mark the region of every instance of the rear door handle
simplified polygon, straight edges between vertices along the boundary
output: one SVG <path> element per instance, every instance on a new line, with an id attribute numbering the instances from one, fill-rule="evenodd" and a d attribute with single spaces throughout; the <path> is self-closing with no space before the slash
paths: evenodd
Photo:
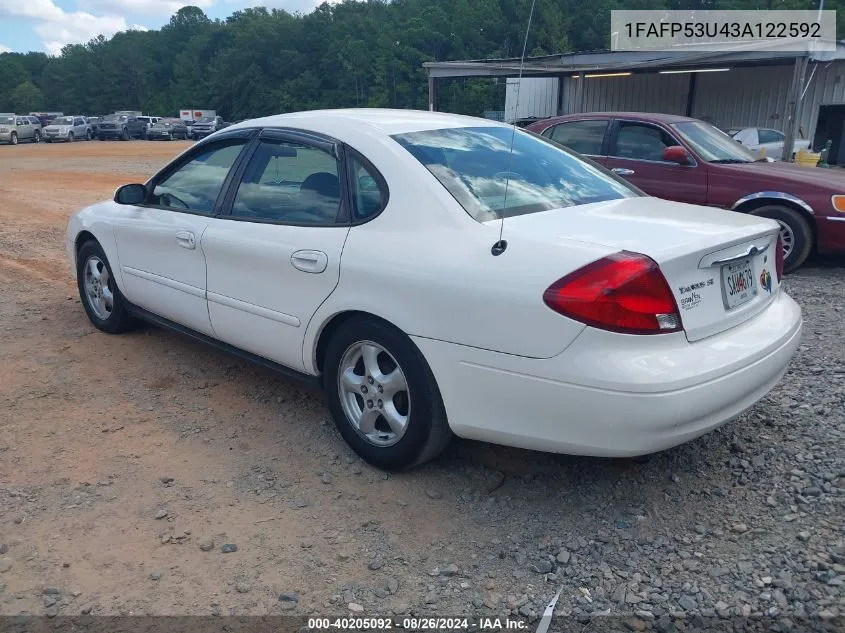
<path id="1" fill-rule="evenodd" d="M 326 253 L 316 250 L 298 250 L 291 255 L 291 264 L 297 269 L 304 272 L 313 273 L 321 273 L 326 270 L 328 262 L 328 257 Z"/>
<path id="2" fill-rule="evenodd" d="M 180 231 L 176 233 L 176 241 L 178 245 L 182 247 L 190 250 L 195 249 L 196 245 L 196 241 L 195 237 L 193 233 L 189 231 Z"/>
<path id="3" fill-rule="evenodd" d="M 616 167 L 618 168 L 612 168 L 612 172 L 618 175 L 623 176 L 629 176 L 634 174 L 635 172 L 633 169 Z"/>

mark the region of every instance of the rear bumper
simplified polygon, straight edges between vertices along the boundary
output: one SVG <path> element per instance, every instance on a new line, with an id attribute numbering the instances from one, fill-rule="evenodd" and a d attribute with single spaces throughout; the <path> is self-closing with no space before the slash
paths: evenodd
<path id="1" fill-rule="evenodd" d="M 782 291 L 771 305 L 749 322 L 691 344 L 682 333 L 649 337 L 620 335 L 587 328 L 562 354 L 549 360 L 528 359 L 419 338 L 414 339 L 426 357 L 437 380 L 453 432 L 462 437 L 544 451 L 601 456 L 634 456 L 658 451 L 689 441 L 732 419 L 768 393 L 782 377 L 800 342 L 802 326 L 800 307 Z"/>

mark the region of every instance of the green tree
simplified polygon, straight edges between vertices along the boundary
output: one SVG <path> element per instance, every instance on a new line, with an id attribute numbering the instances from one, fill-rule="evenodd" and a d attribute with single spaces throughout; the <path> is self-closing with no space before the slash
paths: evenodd
<path id="1" fill-rule="evenodd" d="M 37 111 L 43 107 L 44 96 L 41 90 L 31 81 L 28 80 L 17 85 L 12 92 L 10 97 L 12 108 L 15 112 L 28 113 L 28 112 Z"/>

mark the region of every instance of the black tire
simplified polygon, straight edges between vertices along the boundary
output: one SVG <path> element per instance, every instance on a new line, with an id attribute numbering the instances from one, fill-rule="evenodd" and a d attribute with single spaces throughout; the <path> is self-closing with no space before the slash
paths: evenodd
<path id="1" fill-rule="evenodd" d="M 128 130 L 129 129 L 124 128 L 121 134 L 120 139 L 120 140 L 124 141 L 128 141 L 130 140 L 130 136 Z"/>
<path id="2" fill-rule="evenodd" d="M 32 143 L 39 143 L 41 140 L 41 134 L 40 130 L 35 130 Z"/>
<path id="3" fill-rule="evenodd" d="M 50 143 L 52 143 L 52 140 L 48 138 L 47 139 L 46 137 L 45 142 L 49 144 Z"/>
<path id="4" fill-rule="evenodd" d="M 86 139 L 87 141 L 91 141 L 92 139 L 92 133 L 89 129 L 86 133 Z"/>
<path id="5" fill-rule="evenodd" d="M 69 132 L 67 138 L 67 142 L 70 143 L 74 142 L 74 134 L 71 132 Z"/>
<path id="6" fill-rule="evenodd" d="M 77 256 L 77 284 L 81 301 L 89 319 L 96 328 L 106 333 L 115 334 L 123 332 L 131 328 L 133 324 L 133 320 L 125 308 L 125 301 L 114 279 L 110 265 L 102 248 L 95 240 L 89 240 L 82 245 Z M 112 291 L 113 299 L 111 312 L 106 318 L 102 318 L 95 312 L 85 291 L 84 280 L 84 274 L 85 268 L 91 258 L 97 258 L 108 271 L 109 282 L 107 287 Z"/>
<path id="7" fill-rule="evenodd" d="M 98 137 L 97 137 L 99 141 L 105 141 L 105 136 L 103 135 L 98 135 Z"/>
<path id="8" fill-rule="evenodd" d="M 800 212 L 788 207 L 780 205 L 766 205 L 753 210 L 751 214 L 773 219 L 786 226 L 793 236 L 793 244 L 788 256 L 785 252 L 784 267 L 784 273 L 792 272 L 800 267 L 806 260 L 812 251 L 814 243 L 814 235 L 810 224 Z"/>
<path id="9" fill-rule="evenodd" d="M 11 145 L 17 145 L 18 143 L 18 137 L 16 132 L 11 132 L 10 137 L 10 141 L 9 141 Z"/>
<path id="10" fill-rule="evenodd" d="M 421 464 L 437 456 L 446 446 L 452 437 L 441 396 L 434 377 L 423 355 L 407 335 L 384 321 L 362 316 L 351 318 L 342 324 L 334 334 L 327 347 L 324 362 L 324 385 L 330 410 L 339 432 L 358 455 L 374 466 L 387 470 L 401 470 Z M 362 341 L 372 341 L 392 355 L 404 374 L 408 385 L 409 407 L 407 427 L 401 438 L 391 446 L 377 446 L 363 437 L 348 419 L 342 404 L 338 386 L 340 364 L 347 350 Z"/>

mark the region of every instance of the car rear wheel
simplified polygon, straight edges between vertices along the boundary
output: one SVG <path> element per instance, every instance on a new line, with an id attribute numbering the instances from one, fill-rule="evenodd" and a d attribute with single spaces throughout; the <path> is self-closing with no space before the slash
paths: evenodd
<path id="1" fill-rule="evenodd" d="M 18 143 L 18 138 L 17 133 L 13 132 L 12 132 L 10 136 L 10 144 L 13 145 L 17 145 Z"/>
<path id="2" fill-rule="evenodd" d="M 77 278 L 80 297 L 87 315 L 94 326 L 105 332 L 114 334 L 130 329 L 132 320 L 126 309 L 123 297 L 114 279 L 110 265 L 102 248 L 96 241 L 91 240 L 82 245 L 77 258 Z"/>
<path id="3" fill-rule="evenodd" d="M 92 133 L 89 129 L 86 133 L 86 139 L 87 141 L 91 141 L 92 139 Z"/>
<path id="4" fill-rule="evenodd" d="M 327 347 L 324 365 L 324 384 L 332 416 L 339 431 L 347 442 L 363 459 L 380 468 L 391 470 L 400 470 L 420 464 L 433 458 L 445 448 L 452 436 L 436 381 L 423 355 L 407 335 L 385 322 L 370 317 L 352 317 L 338 328 Z"/>
<path id="5" fill-rule="evenodd" d="M 772 219 L 778 222 L 780 226 L 780 236 L 783 244 L 784 272 L 792 272 L 801 266 L 806 260 L 812 250 L 813 244 L 813 232 L 809 223 L 798 211 L 782 205 L 767 205 L 754 210 L 752 214 Z"/>

